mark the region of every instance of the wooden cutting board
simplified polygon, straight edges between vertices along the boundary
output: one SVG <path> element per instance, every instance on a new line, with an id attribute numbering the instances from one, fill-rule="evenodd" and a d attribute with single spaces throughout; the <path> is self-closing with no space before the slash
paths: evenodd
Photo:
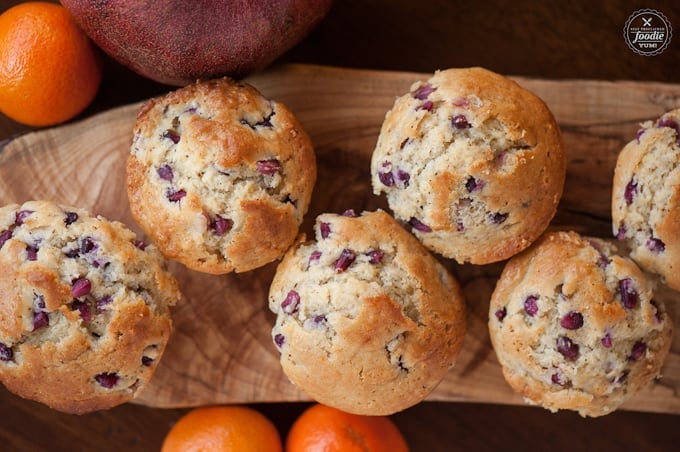
<path id="1" fill-rule="evenodd" d="M 173 311 L 175 331 L 153 379 L 137 402 L 155 407 L 181 407 L 211 404 L 309 400 L 306 396 L 289 383 L 279 367 L 278 354 L 269 335 L 274 318 L 265 305 L 268 289 L 276 263 L 245 274 L 216 276 L 194 273 L 175 263 L 170 266 L 180 283 L 185 298 Z M 297 65 L 290 65 L 271 69 L 246 79 L 267 96 L 290 106 L 312 138 L 317 152 L 319 177 L 303 230 L 309 233 L 315 217 L 322 212 L 341 212 L 351 207 L 358 211 L 387 207 L 384 199 L 374 196 L 370 186 L 369 161 L 384 116 L 398 95 L 405 93 L 414 81 L 429 78 L 429 74 L 386 72 Z M 517 78 L 518 82 L 544 99 L 555 115 L 563 133 L 569 162 L 565 193 L 551 228 L 572 229 L 584 234 L 610 238 L 610 194 L 612 174 L 618 152 L 635 134 L 639 123 L 680 106 L 680 85 L 636 82 L 558 81 Z M 108 111 L 77 123 L 24 135 L 4 144 L 0 152 L 0 203 L 20 202 L 42 197 L 81 207 L 124 223 L 139 232 L 132 220 L 124 186 L 124 166 L 139 103 Z M 483 266 L 461 265 L 441 259 L 462 284 L 469 308 L 468 331 L 459 361 L 428 399 L 433 400 L 522 404 L 522 400 L 506 384 L 490 344 L 486 325 L 489 299 L 504 263 Z M 661 378 L 624 405 L 629 410 L 680 413 L 680 335 L 676 335 Z M 680 295 L 664 288 L 658 297 L 666 303 L 677 327 L 680 323 Z"/>

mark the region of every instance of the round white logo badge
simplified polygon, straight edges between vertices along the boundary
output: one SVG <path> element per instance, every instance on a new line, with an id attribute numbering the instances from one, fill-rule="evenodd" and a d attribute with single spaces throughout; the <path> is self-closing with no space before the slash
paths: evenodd
<path id="1" fill-rule="evenodd" d="M 639 55 L 648 56 L 658 55 L 664 51 L 670 43 L 672 35 L 672 27 L 670 22 L 661 12 L 651 9 L 642 9 L 634 12 L 627 20 L 623 32 L 624 38 L 629 48 Z"/>

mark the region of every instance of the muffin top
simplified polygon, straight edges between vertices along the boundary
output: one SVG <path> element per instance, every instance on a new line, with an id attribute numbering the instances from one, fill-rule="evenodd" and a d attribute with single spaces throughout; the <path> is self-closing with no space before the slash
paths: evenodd
<path id="1" fill-rule="evenodd" d="M 269 307 L 278 316 L 271 336 L 280 352 L 283 370 L 293 383 L 317 401 L 353 413 L 375 415 L 390 414 L 416 404 L 434 389 L 454 363 L 462 345 L 465 329 L 465 305 L 457 282 L 421 244 L 384 211 L 365 212 L 359 216 L 348 210 L 344 215 L 322 214 L 316 219 L 316 242 L 302 242 L 288 252 L 279 266 L 269 291 Z"/>
<path id="2" fill-rule="evenodd" d="M 308 207 L 316 177 L 316 163 L 311 141 L 295 117 L 284 105 L 265 98 L 252 86 L 224 78 L 196 83 L 145 103 L 138 115 L 127 165 L 127 187 L 133 217 L 167 257 L 179 261 L 191 269 L 214 274 L 251 270 L 279 258 L 293 242 Z"/>
<path id="3" fill-rule="evenodd" d="M 181 298 L 176 281 L 164 268 L 165 262 L 158 250 L 137 240 L 135 234 L 120 223 L 89 215 L 85 210 L 58 205 L 47 201 L 29 201 L 20 206 L 15 204 L 0 208 L 0 369 L 0 379 L 9 390 L 25 398 L 36 400 L 60 411 L 79 413 L 108 408 L 133 399 L 149 381 L 168 340 L 171 330 L 169 307 Z"/>
<path id="4" fill-rule="evenodd" d="M 612 209 L 613 231 L 617 238 L 624 241 L 631 248 L 631 256 L 643 269 L 661 276 L 670 287 L 680 291 L 680 109 L 667 112 L 655 121 L 648 121 L 643 124 L 636 137 L 623 148 L 618 157 L 612 186 Z"/>
<path id="5" fill-rule="evenodd" d="M 585 416 L 600 416 L 611 412 L 657 376 L 670 347 L 672 322 L 661 302 L 654 299 L 654 282 L 643 273 L 632 260 L 621 256 L 613 244 L 599 239 L 583 237 L 573 232 L 553 232 L 545 235 L 527 250 L 511 259 L 503 270 L 491 299 L 489 317 L 489 327 L 492 343 L 507 382 L 528 401 L 552 410 L 565 409 L 575 410 Z"/>
<path id="6" fill-rule="evenodd" d="M 551 113 L 543 101 L 510 79 L 481 68 L 438 70 L 430 80 L 413 83 L 409 92 L 398 98 L 386 116 L 372 158 L 372 183 L 375 194 L 386 193 L 389 205 L 397 218 L 410 224 L 414 233 L 429 249 L 462 263 L 484 264 L 505 259 L 524 249 L 544 231 L 554 215 L 563 190 L 566 163 L 559 129 Z"/>

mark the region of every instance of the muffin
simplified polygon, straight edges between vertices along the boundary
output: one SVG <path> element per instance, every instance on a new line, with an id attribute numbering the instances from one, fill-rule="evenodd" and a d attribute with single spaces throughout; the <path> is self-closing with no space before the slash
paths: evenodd
<path id="1" fill-rule="evenodd" d="M 661 116 L 658 120 L 645 122 L 635 138 L 624 147 L 618 157 L 613 180 L 612 195 L 612 215 L 614 235 L 631 247 L 631 256 L 643 269 L 661 276 L 667 285 L 676 290 L 680 290 L 680 109 L 676 109 Z"/>
<path id="2" fill-rule="evenodd" d="M 560 131 L 550 111 L 541 99 L 509 79 L 481 68 L 439 70 L 427 81 L 414 83 L 408 93 L 398 98 L 386 116 L 371 161 L 372 184 L 375 195 L 386 193 L 388 205 L 398 219 L 409 224 L 415 234 L 430 250 L 461 263 L 485 264 L 505 259 L 528 247 L 547 227 L 554 215 L 563 190 L 566 163 Z"/>
<path id="3" fill-rule="evenodd" d="M 507 383 L 529 403 L 540 405 L 552 411 L 566 409 L 578 411 L 582 416 L 602 416 L 613 411 L 657 376 L 671 345 L 672 320 L 666 313 L 663 303 L 654 299 L 654 282 L 643 273 L 632 260 L 621 256 L 612 244 L 602 240 L 582 237 L 573 232 L 553 232 L 545 235 L 530 248 L 509 261 L 501 274 L 490 303 L 489 326 L 491 340 Z"/>
<path id="4" fill-rule="evenodd" d="M 252 86 L 223 78 L 193 84 L 147 102 L 141 108 L 136 121 L 131 149 L 127 164 L 127 190 L 133 217 L 166 257 L 179 261 L 191 269 L 212 274 L 248 271 L 280 258 L 293 243 L 308 207 L 316 177 L 315 155 L 310 139 L 292 113 L 282 104 L 265 98 Z"/>
<path id="5" fill-rule="evenodd" d="M 269 292 L 269 307 L 277 316 L 271 335 L 280 353 L 280 361 L 284 372 L 293 384 L 319 402 L 352 413 L 367 415 L 386 415 L 402 410 L 419 402 L 435 388 L 454 363 L 461 348 L 465 332 L 465 306 L 458 283 L 446 270 L 416 239 L 388 214 L 382 211 L 364 212 L 360 217 L 349 211 L 342 215 L 321 214 L 315 224 L 316 241 L 300 242 L 288 252 L 278 267 Z"/>
<path id="6" fill-rule="evenodd" d="M 0 381 L 11 391 L 22 397 L 40 402 L 60 411 L 79 414 L 108 408 L 134 399 L 150 380 L 171 333 L 170 307 L 181 297 L 176 281 L 164 268 L 163 256 L 151 245 L 147 246 L 120 223 L 89 215 L 86 211 L 45 201 L 29 201 L 20 206 L 15 204 L 0 208 L 0 351 Z"/>

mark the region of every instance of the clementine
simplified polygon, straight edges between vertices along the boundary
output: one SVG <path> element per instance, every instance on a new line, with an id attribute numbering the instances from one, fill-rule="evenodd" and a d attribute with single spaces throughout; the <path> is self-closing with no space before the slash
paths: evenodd
<path id="1" fill-rule="evenodd" d="M 409 450 L 404 437 L 389 417 L 385 416 L 368 416 L 352 414 L 321 404 L 315 404 L 308 408 L 295 420 L 286 438 L 286 452 L 388 452 L 404 452 Z"/>
<path id="2" fill-rule="evenodd" d="M 102 79 L 102 63 L 96 49 L 85 34 L 76 24 L 66 9 L 57 4 L 42 2 L 29 2 L 16 5 L 0 15 L 0 111 L 17 122 L 33 126 L 45 126 L 57 124 L 71 119 L 87 107 L 95 97 Z"/>
<path id="3" fill-rule="evenodd" d="M 282 444 L 278 431 L 271 421 L 261 413 L 249 407 L 233 405 L 216 406 L 196 408 L 190 411 L 178 420 L 167 434 L 162 445 L 161 452 L 235 451 L 242 452 L 282 452 Z"/>

